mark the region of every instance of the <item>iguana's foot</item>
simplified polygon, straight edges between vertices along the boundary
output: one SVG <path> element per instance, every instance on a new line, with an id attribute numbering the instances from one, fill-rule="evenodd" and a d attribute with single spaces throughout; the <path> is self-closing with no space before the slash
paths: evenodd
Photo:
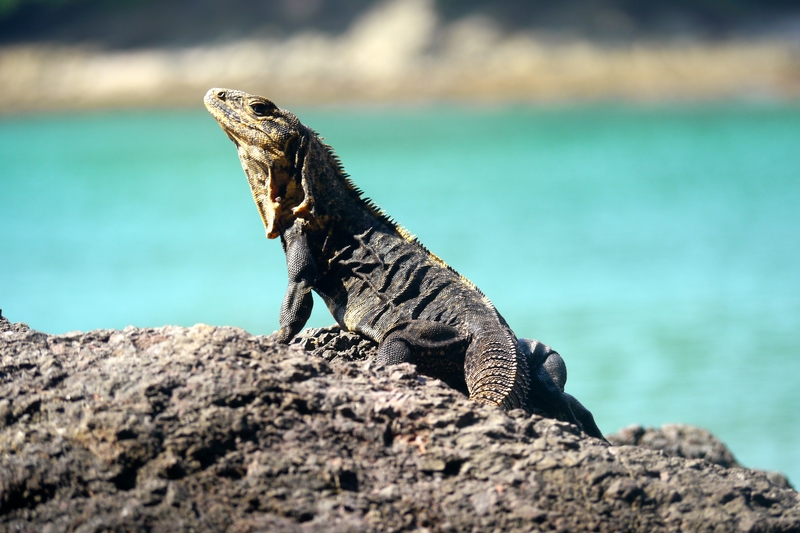
<path id="1" fill-rule="evenodd" d="M 292 339 L 295 335 L 287 328 L 282 328 L 275 331 L 267 337 L 268 339 L 281 344 L 288 344 Z"/>
<path id="2" fill-rule="evenodd" d="M 565 392 L 564 395 L 567 399 L 574 415 L 578 419 L 580 426 L 587 435 L 604 440 L 602 441 L 608 442 L 595 422 L 594 418 L 590 411 L 583 406 L 576 398 Z"/>
<path id="3" fill-rule="evenodd" d="M 529 404 L 532 411 L 539 411 L 547 416 L 573 423 L 578 426 L 588 435 L 606 441 L 595 422 L 592 414 L 574 397 L 564 392 L 567 376 L 567 369 L 562 357 L 550 347 L 537 340 L 531 339 L 519 338 L 518 343 L 522 352 L 527 355 L 531 384 L 529 391 Z"/>

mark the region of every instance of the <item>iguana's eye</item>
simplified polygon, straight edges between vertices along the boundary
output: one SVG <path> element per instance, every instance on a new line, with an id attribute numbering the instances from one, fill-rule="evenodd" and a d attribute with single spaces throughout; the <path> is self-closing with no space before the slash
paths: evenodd
<path id="1" fill-rule="evenodd" d="M 268 115 L 270 110 L 269 106 L 262 102 L 255 102 L 249 105 L 251 109 L 256 116 L 263 117 Z"/>

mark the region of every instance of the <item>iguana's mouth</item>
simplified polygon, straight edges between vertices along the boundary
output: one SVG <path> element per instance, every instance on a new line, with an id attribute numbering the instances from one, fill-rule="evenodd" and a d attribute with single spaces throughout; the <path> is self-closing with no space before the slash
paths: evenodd
<path id="1" fill-rule="evenodd" d="M 226 94 L 228 90 L 224 89 L 211 88 L 206 94 L 204 98 L 204 104 L 212 116 L 219 124 L 228 137 L 235 145 L 238 149 L 240 145 L 240 140 L 235 136 L 234 131 L 239 128 L 253 129 L 248 124 L 244 123 L 236 109 L 227 102 L 224 98 L 220 98 L 219 94 Z"/>

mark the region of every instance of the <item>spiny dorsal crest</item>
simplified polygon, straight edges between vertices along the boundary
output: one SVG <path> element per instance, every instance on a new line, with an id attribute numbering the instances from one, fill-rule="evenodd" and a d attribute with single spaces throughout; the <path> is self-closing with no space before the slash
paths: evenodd
<path id="1" fill-rule="evenodd" d="M 361 188 L 357 186 L 346 172 L 340 159 L 331 146 L 325 143 L 323 138 L 315 130 L 308 128 L 310 134 L 315 135 L 323 145 L 331 164 L 334 168 L 336 177 L 342 180 L 346 187 L 351 193 L 354 200 L 365 207 L 369 213 L 392 229 L 406 241 L 418 247 L 431 257 L 434 262 L 458 275 L 461 280 L 471 288 L 479 293 L 490 307 L 495 308 L 475 284 L 460 274 L 443 260 L 429 250 L 412 234 L 408 230 L 393 219 L 371 199 L 365 196 Z"/>

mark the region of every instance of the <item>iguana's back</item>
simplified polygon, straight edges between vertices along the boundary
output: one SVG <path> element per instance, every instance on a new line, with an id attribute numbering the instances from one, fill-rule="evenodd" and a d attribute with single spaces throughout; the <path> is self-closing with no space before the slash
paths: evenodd
<path id="1" fill-rule="evenodd" d="M 425 353 L 413 359 L 423 373 L 437 377 L 470 394 L 473 399 L 512 408 L 525 406 L 524 387 L 528 380 L 526 361 L 518 351 L 513 333 L 488 299 L 470 282 L 461 276 L 400 229 L 389 223 L 379 214 L 367 213 L 366 217 L 337 216 L 326 234 L 327 247 L 315 244 L 325 238 L 309 238 L 309 244 L 320 268 L 313 288 L 323 299 L 334 317 L 342 328 L 360 333 L 380 343 L 404 327 L 414 326 L 415 333 L 432 337 L 428 342 L 414 339 L 416 349 Z M 350 213 L 364 208 L 357 200 L 346 207 Z M 423 324 L 437 324 L 434 332 Z"/>

